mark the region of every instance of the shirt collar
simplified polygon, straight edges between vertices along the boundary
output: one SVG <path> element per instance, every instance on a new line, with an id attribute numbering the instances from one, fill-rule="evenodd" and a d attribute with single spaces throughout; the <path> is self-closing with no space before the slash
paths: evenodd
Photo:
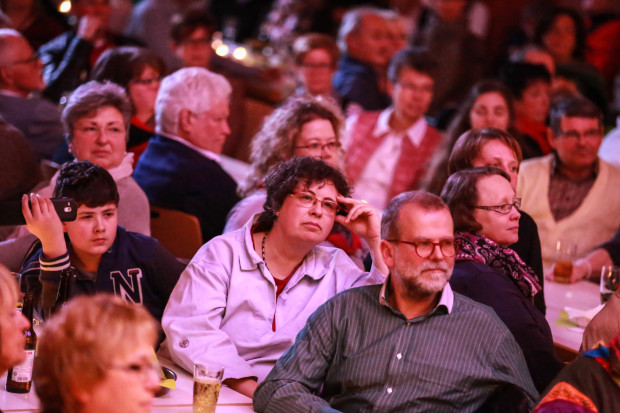
<path id="1" fill-rule="evenodd" d="M 193 144 L 185 139 L 178 136 L 167 133 L 162 132 L 158 132 L 158 134 L 175 141 L 180 143 L 194 150 L 202 155 L 206 158 L 210 159 L 220 164 L 220 155 L 215 153 L 199 147 Z"/>
<path id="2" fill-rule="evenodd" d="M 556 151 L 552 151 L 551 164 L 550 163 L 551 176 L 558 175 L 564 177 L 566 177 L 561 171 L 559 167 L 561 163 L 561 161 L 558 156 Z M 596 178 L 598 174 L 600 166 L 599 158 L 596 159 L 592 172 L 591 178 Z"/>
<path id="3" fill-rule="evenodd" d="M 377 121 L 373 134 L 374 137 L 379 137 L 388 134 L 395 134 L 389 123 L 391 117 L 395 109 L 391 106 L 381 112 Z M 419 146 L 425 133 L 427 124 L 425 118 L 422 116 L 404 132 L 408 137 L 411 143 L 415 146 Z"/>
<path id="4" fill-rule="evenodd" d="M 434 308 L 429 314 L 431 314 L 441 307 L 444 307 L 447 311 L 449 315 L 452 311 L 454 300 L 454 294 L 448 281 L 445 286 L 441 293 L 440 300 Z M 380 304 L 389 308 L 393 309 L 390 304 L 387 296 L 388 288 L 391 278 L 391 273 L 386 279 L 382 285 L 379 296 L 379 300 Z"/>

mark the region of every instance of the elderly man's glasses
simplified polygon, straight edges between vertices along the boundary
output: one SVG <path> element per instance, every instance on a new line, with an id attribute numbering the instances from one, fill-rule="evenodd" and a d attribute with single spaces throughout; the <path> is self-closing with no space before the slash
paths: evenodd
<path id="1" fill-rule="evenodd" d="M 440 247 L 439 248 L 444 257 L 453 257 L 456 253 L 454 239 L 444 239 L 437 242 L 434 242 L 430 240 L 410 241 L 393 239 L 386 239 L 386 241 L 396 243 L 402 243 L 410 245 L 414 247 L 416 254 L 422 258 L 427 258 L 431 256 L 435 250 L 436 247 Z"/>
<path id="2" fill-rule="evenodd" d="M 324 150 L 326 149 L 329 151 L 334 151 L 339 148 L 340 148 L 341 144 L 340 143 L 336 141 L 332 141 L 324 144 L 320 143 L 315 143 L 307 145 L 300 146 L 296 146 L 295 149 L 306 149 L 314 151 Z"/>
<path id="3" fill-rule="evenodd" d="M 340 205 L 336 202 L 332 200 L 326 199 L 319 200 L 316 196 L 310 193 L 306 192 L 294 192 L 296 193 L 290 194 L 297 202 L 300 205 L 307 208 L 311 208 L 320 202 L 321 208 L 331 214 L 335 214 L 341 209 Z"/>
<path id="4" fill-rule="evenodd" d="M 521 205 L 521 198 L 516 198 L 514 202 L 513 203 L 493 206 L 476 206 L 473 208 L 487 210 L 496 212 L 500 214 L 507 214 L 511 212 L 513 207 L 517 209 L 519 209 Z"/>

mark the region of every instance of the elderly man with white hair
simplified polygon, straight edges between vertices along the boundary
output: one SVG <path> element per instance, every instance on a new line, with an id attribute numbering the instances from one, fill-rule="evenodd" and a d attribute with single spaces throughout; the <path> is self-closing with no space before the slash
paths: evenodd
<path id="1" fill-rule="evenodd" d="M 184 212 L 199 218 L 204 242 L 222 233 L 227 213 L 240 200 L 236 194 L 236 183 L 219 165 L 219 155 L 230 130 L 227 120 L 229 113 L 230 84 L 223 76 L 215 74 L 203 68 L 183 68 L 163 79 L 155 104 L 156 134 L 141 157 L 134 173 L 134 178 L 146 193 L 151 204 Z"/>

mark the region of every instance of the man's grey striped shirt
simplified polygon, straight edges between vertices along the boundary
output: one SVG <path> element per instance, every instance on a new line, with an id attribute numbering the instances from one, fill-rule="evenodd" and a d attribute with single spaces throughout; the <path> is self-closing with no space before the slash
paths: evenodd
<path id="1" fill-rule="evenodd" d="M 521 351 L 511 334 L 492 309 L 451 291 L 447 283 L 439 303 L 429 314 L 409 320 L 380 297 L 384 289 L 379 285 L 351 289 L 332 298 L 310 317 L 306 326 L 298 335 L 295 343 L 279 360 L 267 378 L 259 387 L 254 396 L 254 407 L 259 412 L 399 412 L 421 411 L 444 412 L 468 412 L 477 410 L 501 384 L 511 383 L 523 389 L 529 395 L 532 406 L 538 396 L 531 379 Z"/>

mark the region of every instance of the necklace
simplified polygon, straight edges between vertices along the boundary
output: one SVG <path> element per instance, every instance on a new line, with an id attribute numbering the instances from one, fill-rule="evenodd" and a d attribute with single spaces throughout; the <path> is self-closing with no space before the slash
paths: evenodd
<path id="1" fill-rule="evenodd" d="M 268 266 L 266 262 L 265 253 L 265 243 L 267 235 L 267 233 L 264 234 L 262 241 L 262 258 L 267 269 L 269 270 Z"/>

